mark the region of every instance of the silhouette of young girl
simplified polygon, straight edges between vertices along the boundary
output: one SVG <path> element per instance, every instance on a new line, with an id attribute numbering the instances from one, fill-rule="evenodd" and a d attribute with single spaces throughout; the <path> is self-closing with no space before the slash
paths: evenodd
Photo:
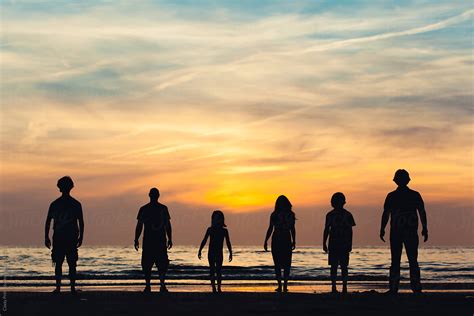
<path id="1" fill-rule="evenodd" d="M 275 205 L 275 208 L 270 217 L 270 223 L 266 235 L 264 245 L 265 251 L 268 251 L 267 242 L 272 235 L 271 250 L 275 268 L 275 272 L 278 285 L 276 292 L 282 292 L 281 279 L 281 270 L 284 269 L 284 280 L 283 291 L 286 292 L 288 291 L 287 285 L 291 267 L 292 253 L 296 246 L 295 214 L 292 210 L 292 205 L 286 196 L 282 195 L 277 198 Z"/>
<path id="2" fill-rule="evenodd" d="M 228 231 L 226 228 L 223 211 L 217 210 L 212 213 L 211 220 L 211 227 L 208 228 L 199 248 L 198 257 L 200 260 L 202 250 L 206 244 L 209 237 L 210 239 L 208 253 L 208 258 L 210 269 L 210 277 L 213 293 L 221 292 L 222 271 L 223 257 L 223 243 L 225 238 L 227 247 L 229 252 L 229 262 L 232 262 L 232 248 Z M 215 283 L 217 277 L 217 291 Z"/>

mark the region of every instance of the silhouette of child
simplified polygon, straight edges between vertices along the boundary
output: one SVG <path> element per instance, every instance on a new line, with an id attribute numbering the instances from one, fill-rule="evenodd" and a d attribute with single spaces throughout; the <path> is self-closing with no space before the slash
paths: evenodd
<path id="1" fill-rule="evenodd" d="M 227 247 L 229 252 L 229 262 L 232 262 L 232 248 L 228 231 L 226 228 L 224 215 L 222 211 L 217 210 L 212 213 L 211 220 L 211 227 L 208 228 L 199 248 L 198 257 L 200 260 L 202 250 L 206 244 L 209 237 L 210 239 L 208 253 L 208 258 L 210 269 L 210 277 L 213 293 L 221 292 L 222 271 L 223 255 L 223 243 L 225 238 Z M 217 291 L 216 288 L 215 281 L 217 278 Z"/>
<path id="2" fill-rule="evenodd" d="M 345 197 L 343 193 L 337 192 L 331 197 L 331 204 L 334 209 L 329 212 L 326 216 L 325 226 L 323 238 L 323 250 L 327 253 L 328 251 L 328 264 L 331 266 L 330 271 L 332 286 L 332 293 L 337 293 L 336 285 L 337 269 L 339 265 L 341 268 L 343 283 L 343 293 L 347 293 L 348 263 L 349 265 L 349 254 L 352 249 L 352 227 L 356 225 L 353 217 L 351 213 L 343 208 L 346 202 Z M 329 236 L 329 248 L 327 245 L 327 240 Z"/>

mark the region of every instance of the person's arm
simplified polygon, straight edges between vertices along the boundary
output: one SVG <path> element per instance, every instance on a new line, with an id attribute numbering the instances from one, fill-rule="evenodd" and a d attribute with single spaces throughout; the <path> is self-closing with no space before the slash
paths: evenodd
<path id="1" fill-rule="evenodd" d="M 82 207 L 79 203 L 79 214 L 78 218 L 79 228 L 79 236 L 77 244 L 78 249 L 82 244 L 83 240 L 84 228 L 84 223 L 83 216 Z"/>
<path id="2" fill-rule="evenodd" d="M 138 218 L 135 232 L 134 247 L 136 251 L 138 251 L 139 245 L 139 239 L 143 229 L 143 222 L 139 219 Z"/>
<path id="3" fill-rule="evenodd" d="M 382 215 L 380 231 L 380 238 L 384 243 L 385 241 L 384 237 L 385 235 L 385 228 L 388 222 L 390 216 L 391 210 L 391 208 L 389 204 L 389 200 L 390 194 L 386 199 L 384 205 L 384 210 Z"/>
<path id="4" fill-rule="evenodd" d="M 168 241 L 168 249 L 171 249 L 173 245 L 172 238 L 172 229 L 169 212 L 168 213 L 168 209 L 166 209 L 167 217 L 166 225 L 165 230 L 166 228 L 166 233 Z"/>
<path id="5" fill-rule="evenodd" d="M 229 262 L 231 262 L 233 258 L 232 247 L 230 240 L 229 233 L 227 229 L 225 231 L 225 235 L 226 243 L 229 253 Z"/>
<path id="6" fill-rule="evenodd" d="M 293 222 L 290 230 L 292 239 L 292 249 L 293 251 L 296 247 L 296 233 L 295 222 L 293 218 Z"/>
<path id="7" fill-rule="evenodd" d="M 264 244 L 264 250 L 267 251 L 268 251 L 268 240 L 272 234 L 273 230 L 273 224 L 271 219 L 270 217 L 270 221 L 269 226 L 267 230 L 265 239 Z"/>
<path id="8" fill-rule="evenodd" d="M 419 196 L 419 200 L 418 213 L 419 211 L 420 218 L 422 225 L 422 236 L 424 237 L 424 241 L 425 243 L 428 239 L 428 236 L 427 219 L 426 213 L 424 205 L 424 202 L 420 194 Z"/>
<path id="9" fill-rule="evenodd" d="M 323 251 L 326 252 L 328 251 L 327 244 L 327 240 L 329 236 L 330 228 L 328 217 L 328 215 L 327 214 L 325 222 L 325 226 L 323 234 Z"/>
<path id="10" fill-rule="evenodd" d="M 49 233 L 51 221 L 52 220 L 51 213 L 51 206 L 48 212 L 45 224 L 45 245 L 49 250 L 51 247 L 51 241 L 49 237 Z"/>
<path id="11" fill-rule="evenodd" d="M 210 234 L 210 229 L 208 228 L 202 241 L 198 252 L 198 258 L 201 259 L 202 254 L 202 250 L 206 244 L 207 242 L 207 240 Z"/>

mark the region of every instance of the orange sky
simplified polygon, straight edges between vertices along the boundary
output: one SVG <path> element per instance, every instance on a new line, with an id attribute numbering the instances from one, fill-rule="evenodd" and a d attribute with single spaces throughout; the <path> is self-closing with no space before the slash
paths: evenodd
<path id="1" fill-rule="evenodd" d="M 279 194 L 286 194 L 308 224 L 300 238 L 306 243 L 319 243 L 320 220 L 328 210 L 331 193 L 343 191 L 358 212 L 361 228 L 359 244 L 376 244 L 376 234 L 383 198 L 393 187 L 391 179 L 396 168 L 410 170 L 413 188 L 420 191 L 436 217 L 430 218 L 437 230 L 434 244 L 472 244 L 472 161 L 472 47 L 465 46 L 472 36 L 469 19 L 473 15 L 469 6 L 461 2 L 448 6 L 436 4 L 421 9 L 414 4 L 399 8 L 396 15 L 384 7 L 366 7 L 352 14 L 338 7 L 314 8 L 298 13 L 275 5 L 274 12 L 251 14 L 243 9 L 216 8 L 206 11 L 206 19 L 197 19 L 190 11 L 177 11 L 165 5 L 159 10 L 147 10 L 145 3 L 132 9 L 126 5 L 92 7 L 82 10 L 24 11 L 21 5 L 5 5 L 2 60 L 1 177 L 2 227 L 10 244 L 35 244 L 50 200 L 56 197 L 55 181 L 66 173 L 76 181 L 75 195 L 89 208 L 84 208 L 92 231 L 91 243 L 123 243 L 129 240 L 127 226 L 133 226 L 137 208 L 146 202 L 147 189 L 156 185 L 163 193 L 163 202 L 175 206 L 182 241 L 190 244 L 203 228 L 191 233 L 185 224 L 188 211 L 204 226 L 212 209 L 221 208 L 238 223 L 237 214 L 253 219 L 235 229 L 239 243 L 261 243 L 245 234 L 246 229 L 259 230 Z M 100 225 L 115 212 L 124 218 L 107 235 Z"/>

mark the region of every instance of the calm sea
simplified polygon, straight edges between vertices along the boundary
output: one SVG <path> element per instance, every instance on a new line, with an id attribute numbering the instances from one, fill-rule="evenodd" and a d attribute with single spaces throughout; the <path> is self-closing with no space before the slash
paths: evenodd
<path id="1" fill-rule="evenodd" d="M 136 252 L 132 247 L 82 247 L 79 251 L 78 274 L 82 284 L 109 285 L 118 284 L 137 284 L 142 278 L 140 267 L 140 252 Z M 53 269 L 50 257 L 50 252 L 47 248 L 3 247 L 1 258 L 4 282 L 8 286 L 37 286 L 53 284 Z M 444 283 L 472 283 L 474 279 L 474 248 L 435 247 L 420 249 L 419 260 L 424 281 Z M 226 280 L 246 280 L 250 281 L 273 280 L 273 273 L 271 253 L 262 251 L 261 247 L 235 247 L 233 263 L 224 262 L 224 276 Z M 389 249 L 385 247 L 354 248 L 350 261 L 350 279 L 357 281 L 383 281 L 387 280 L 390 257 Z M 186 280 L 190 282 L 208 279 L 207 257 L 205 252 L 201 261 L 197 257 L 197 247 L 183 246 L 175 246 L 169 253 L 171 264 L 168 276 L 169 280 Z M 319 247 L 299 247 L 293 254 L 292 279 L 304 281 L 324 281 L 330 279 L 326 256 Z M 405 255 L 402 259 L 402 276 L 408 280 L 408 265 Z M 67 276 L 67 264 L 64 272 Z"/>

